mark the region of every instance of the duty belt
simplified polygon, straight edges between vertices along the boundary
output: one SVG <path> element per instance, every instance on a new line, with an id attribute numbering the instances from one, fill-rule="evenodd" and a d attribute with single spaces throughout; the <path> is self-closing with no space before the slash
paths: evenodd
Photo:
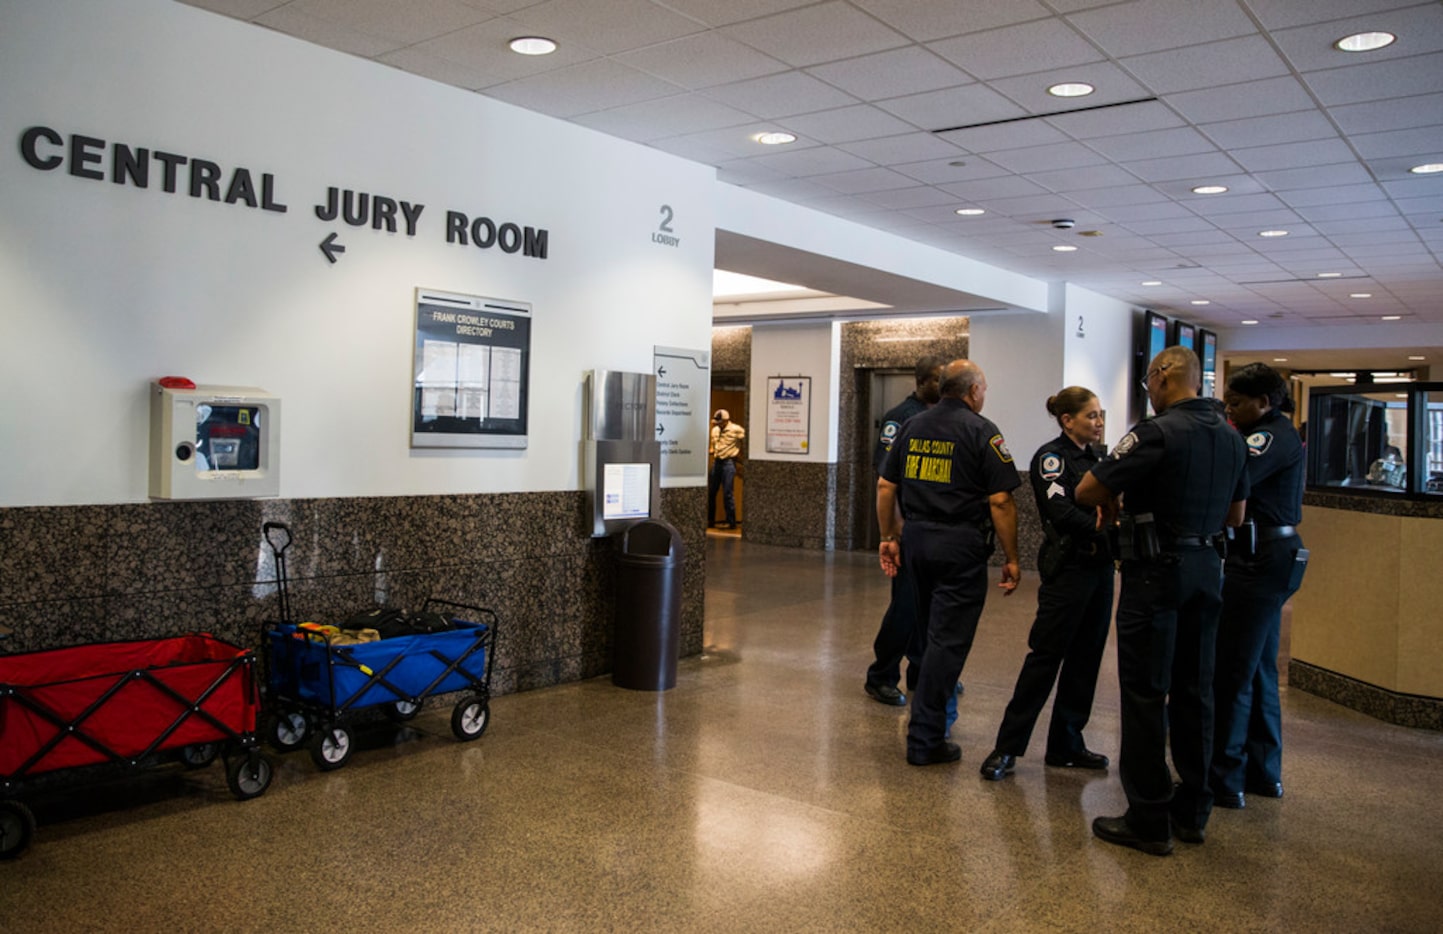
<path id="1" fill-rule="evenodd" d="M 1261 526 L 1257 527 L 1257 540 L 1260 542 L 1269 541 L 1287 538 L 1295 536 L 1297 533 L 1295 526 L 1289 525 L 1271 527 Z"/>
<path id="2" fill-rule="evenodd" d="M 1196 534 L 1180 534 L 1167 537 L 1167 541 L 1172 545 L 1178 547 L 1198 548 L 1211 547 L 1213 543 L 1213 536 L 1208 536 Z"/>

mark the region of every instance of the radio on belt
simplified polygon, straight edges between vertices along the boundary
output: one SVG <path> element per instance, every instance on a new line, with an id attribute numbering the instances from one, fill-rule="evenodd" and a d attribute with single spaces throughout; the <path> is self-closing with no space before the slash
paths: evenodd
<path id="1" fill-rule="evenodd" d="M 231 499 L 278 496 L 280 468 L 280 398 L 255 387 L 186 385 L 190 380 L 170 377 L 150 384 L 150 452 L 149 495 L 152 499 L 175 500 Z"/>

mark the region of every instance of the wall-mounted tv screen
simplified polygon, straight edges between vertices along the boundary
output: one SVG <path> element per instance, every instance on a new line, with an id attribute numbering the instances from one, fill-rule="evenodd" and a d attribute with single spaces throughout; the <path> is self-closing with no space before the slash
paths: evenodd
<path id="1" fill-rule="evenodd" d="M 1151 360 L 1167 346 L 1168 328 L 1168 320 L 1165 316 L 1148 310 L 1145 314 L 1146 352 L 1142 365 L 1144 374 Z"/>
<path id="2" fill-rule="evenodd" d="M 1216 396 L 1217 368 L 1217 334 L 1205 329 L 1198 329 L 1198 354 L 1201 360 L 1203 384 L 1201 393 L 1205 396 Z"/>
<path id="3" fill-rule="evenodd" d="M 1196 326 L 1178 319 L 1174 324 L 1173 338 L 1172 343 L 1196 351 Z"/>

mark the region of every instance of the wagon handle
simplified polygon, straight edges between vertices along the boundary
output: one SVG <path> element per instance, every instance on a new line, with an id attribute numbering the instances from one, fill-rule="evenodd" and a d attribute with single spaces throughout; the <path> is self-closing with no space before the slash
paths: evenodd
<path id="1" fill-rule="evenodd" d="M 288 623 L 292 620 L 290 609 L 286 553 L 292 542 L 291 530 L 285 523 L 270 521 L 263 523 L 263 537 L 275 555 L 277 596 L 281 621 Z M 277 544 L 278 535 L 272 534 L 284 532 L 284 543 Z"/>

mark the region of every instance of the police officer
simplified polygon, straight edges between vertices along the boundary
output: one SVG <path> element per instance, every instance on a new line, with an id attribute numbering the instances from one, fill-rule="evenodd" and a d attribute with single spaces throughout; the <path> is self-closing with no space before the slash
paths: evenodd
<path id="1" fill-rule="evenodd" d="M 1198 398 L 1202 370 L 1193 351 L 1174 345 L 1152 359 L 1144 380 L 1156 417 L 1138 423 L 1080 483 L 1074 497 L 1079 504 L 1115 512 L 1119 493 L 1126 509 L 1117 532 L 1123 584 L 1116 619 L 1121 712 L 1120 774 L 1129 805 L 1124 816 L 1095 818 L 1092 832 L 1103 840 L 1160 856 L 1172 852 L 1172 832 L 1185 842 L 1202 843 L 1211 801 L 1208 779 L 1213 742 L 1213 664 L 1221 596 L 1221 541 L 1225 524 L 1237 526 L 1243 519 L 1248 487 L 1243 440 L 1226 422 L 1216 400 Z M 1166 758 L 1168 740 L 1181 784 L 1175 789 Z"/>
<path id="2" fill-rule="evenodd" d="M 1218 633 L 1214 687 L 1216 708 L 1215 740 L 1210 782 L 1216 805 L 1236 809 L 1245 806 L 1244 792 L 1265 797 L 1281 797 L 1281 713 L 1278 689 L 1277 657 L 1282 606 L 1301 582 L 1308 555 L 1295 527 L 1300 523 L 1305 474 L 1303 444 L 1287 413 L 1293 409 L 1285 381 L 1273 368 L 1257 362 L 1241 368 L 1229 378 L 1224 395 L 1227 415 L 1245 439 L 1250 487 L 1245 521 L 1235 532 L 1225 563 L 1222 613 Z"/>
<path id="3" fill-rule="evenodd" d="M 958 761 L 961 749 L 944 738 L 946 706 L 969 652 L 986 596 L 987 563 L 994 534 L 1006 556 L 1000 585 L 1007 595 L 1015 591 L 1019 578 L 1015 504 L 1011 492 L 1021 483 L 1000 430 L 981 414 L 987 390 L 985 375 L 975 363 L 959 358 L 943 368 L 939 404 L 911 418 L 898 433 L 878 482 L 877 509 L 881 532 L 880 563 L 888 576 L 896 576 L 902 560 L 916 583 L 919 621 L 925 621 L 927 640 L 913 697 L 907 737 L 907 762 L 918 766 Z"/>
<path id="4" fill-rule="evenodd" d="M 916 600 L 912 581 L 904 566 L 891 582 L 891 600 L 882 620 L 873 645 L 875 660 L 867 671 L 864 689 L 868 696 L 881 703 L 897 706 L 906 705 L 906 698 L 897 686 L 900 676 L 900 662 L 904 655 L 908 658 L 908 690 L 915 689 L 924 641 L 916 623 Z M 885 414 L 874 456 L 874 464 L 880 477 L 888 453 L 903 424 L 910 418 L 939 401 L 941 372 L 945 360 L 936 356 L 925 356 L 918 360 L 914 371 L 915 391 Z"/>
<path id="5" fill-rule="evenodd" d="M 1104 420 L 1100 402 L 1091 390 L 1071 385 L 1047 400 L 1047 410 L 1056 419 L 1063 433 L 1042 446 L 1032 458 L 1029 475 L 1045 533 L 1038 564 L 1042 582 L 1038 592 L 1038 609 L 1028 640 L 1029 649 L 998 733 L 994 749 L 981 766 L 982 777 L 993 782 L 1003 779 L 1026 752 L 1036 721 L 1056 681 L 1057 693 L 1050 720 L 1044 761 L 1050 766 L 1101 770 L 1109 766 L 1108 758 L 1087 749 L 1081 732 L 1089 719 L 1112 612 L 1114 577 L 1113 559 L 1102 526 L 1100 509 L 1079 507 L 1072 497 L 1077 484 L 1099 460 L 1092 445 L 1103 441 Z"/>

